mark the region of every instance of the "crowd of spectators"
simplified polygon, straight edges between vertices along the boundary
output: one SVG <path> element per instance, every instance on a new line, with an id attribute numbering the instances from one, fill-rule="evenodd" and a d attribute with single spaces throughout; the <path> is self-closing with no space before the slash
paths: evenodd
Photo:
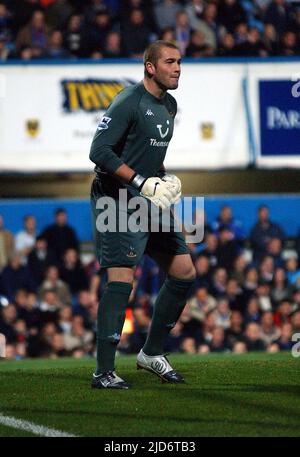
<path id="1" fill-rule="evenodd" d="M 292 335 L 300 330 L 300 231 L 292 249 L 286 249 L 286 238 L 280 225 L 271 220 L 267 206 L 258 207 L 257 221 L 246 238 L 242 223 L 233 217 L 231 206 L 222 207 L 216 220 L 208 222 L 203 219 L 203 213 L 194 217 L 205 224 L 205 236 L 202 243 L 188 244 L 197 272 L 196 282 L 180 320 L 171 332 L 166 343 L 165 351 L 187 353 L 268 351 L 275 352 L 292 349 Z M 0 340 L 5 335 L 7 343 L 6 358 L 19 359 L 30 357 L 91 356 L 95 355 L 97 310 L 105 281 L 105 273 L 94 256 L 83 263 L 79 240 L 75 231 L 69 224 L 66 212 L 62 207 L 55 211 L 55 221 L 37 234 L 37 221 L 33 215 L 24 216 L 24 228 L 14 235 L 9 231 L 0 215 Z M 117 351 L 122 354 L 137 353 L 144 343 L 151 319 L 154 302 L 166 275 L 150 257 L 144 256 L 136 270 L 134 286 L 129 302 L 122 337 Z"/>
<path id="2" fill-rule="evenodd" d="M 45 58 L 49 59 L 104 58 L 119 57 L 137 58 L 141 57 L 146 46 L 155 39 L 164 39 L 177 43 L 183 55 L 195 58 L 217 56 L 227 57 L 244 56 L 291 56 L 300 54 L 300 0 L 127 0 L 0 0 L 0 60 L 16 58 L 26 60 Z"/>

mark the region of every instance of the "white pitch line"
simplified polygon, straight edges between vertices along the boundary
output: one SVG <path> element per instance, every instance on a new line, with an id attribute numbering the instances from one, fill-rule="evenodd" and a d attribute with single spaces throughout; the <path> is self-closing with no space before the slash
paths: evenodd
<path id="1" fill-rule="evenodd" d="M 59 430 L 45 427 L 46 426 L 37 425 L 31 422 L 19 419 L 9 416 L 5 416 L 0 413 L 0 424 L 17 429 L 26 431 L 38 435 L 45 437 L 74 437 L 76 436 Z"/>

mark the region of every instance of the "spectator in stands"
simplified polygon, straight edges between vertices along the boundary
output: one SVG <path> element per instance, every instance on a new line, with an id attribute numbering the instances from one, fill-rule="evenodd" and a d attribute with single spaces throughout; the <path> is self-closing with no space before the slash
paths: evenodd
<path id="1" fill-rule="evenodd" d="M 228 298 L 223 297 L 225 298 L 220 298 L 217 303 L 217 306 L 214 312 L 216 321 L 216 326 L 222 327 L 223 329 L 227 329 L 230 325 L 230 315 L 231 315 Z"/>
<path id="2" fill-rule="evenodd" d="M 86 328 L 88 328 L 92 327 L 90 311 L 94 303 L 93 300 L 92 295 L 89 290 L 80 290 L 77 296 L 77 298 L 76 302 L 73 306 L 73 314 L 82 316 L 84 320 L 84 324 Z"/>
<path id="3" fill-rule="evenodd" d="M 258 273 L 255 267 L 249 267 L 246 271 L 245 278 L 245 280 L 242 287 L 243 289 L 243 295 L 246 302 L 247 302 L 250 297 L 255 293 L 258 285 Z"/>
<path id="4" fill-rule="evenodd" d="M 258 208 L 258 219 L 255 225 L 251 228 L 250 238 L 255 260 L 260 260 L 267 252 L 267 246 L 271 238 L 278 238 L 283 241 L 284 236 L 283 231 L 279 225 L 271 221 L 269 217 L 269 208 L 264 205 Z"/>
<path id="5" fill-rule="evenodd" d="M 205 237 L 203 248 L 204 246 L 204 248 L 201 254 L 207 256 L 209 260 L 210 267 L 214 268 L 215 266 L 216 268 L 218 260 L 217 256 L 218 240 L 215 234 L 211 233 L 207 233 Z"/>
<path id="6" fill-rule="evenodd" d="M 3 357 L 4 359 L 6 355 L 6 339 L 4 334 L 0 333 L 0 361 Z"/>
<path id="7" fill-rule="evenodd" d="M 189 19 L 187 13 L 183 10 L 177 12 L 176 16 L 175 33 L 176 42 L 178 47 L 179 47 L 180 51 L 183 56 L 185 55 L 186 49 L 189 43 L 190 37 L 190 28 Z"/>
<path id="8" fill-rule="evenodd" d="M 131 352 L 137 353 L 142 348 L 145 343 L 151 320 L 149 315 L 145 308 L 139 305 L 133 309 L 133 322 L 134 330 L 130 337 L 130 342 Z"/>
<path id="9" fill-rule="evenodd" d="M 197 274 L 195 282 L 195 287 L 204 287 L 209 288 L 211 284 L 210 266 L 208 257 L 204 255 L 200 255 L 196 260 L 195 262 L 195 266 Z"/>
<path id="10" fill-rule="evenodd" d="M 229 279 L 226 285 L 226 297 L 228 301 L 230 309 L 231 310 L 238 310 L 242 312 L 246 311 L 245 310 L 245 304 L 244 297 L 242 291 L 242 290 L 239 286 L 237 280 L 234 278 L 229 278 Z"/>
<path id="11" fill-rule="evenodd" d="M 81 290 L 88 289 L 88 279 L 84 269 L 79 258 L 76 250 L 71 248 L 65 251 L 62 264 L 60 268 L 60 278 L 69 286 L 70 290 L 73 295 L 77 294 Z"/>
<path id="12" fill-rule="evenodd" d="M 101 11 L 103 12 L 99 12 L 95 15 L 92 24 L 88 23 L 84 29 L 85 43 L 87 55 L 91 55 L 93 52 L 98 51 L 102 52 L 105 43 L 109 32 L 111 31 L 111 25 L 109 13 L 105 11 Z"/>
<path id="13" fill-rule="evenodd" d="M 58 321 L 57 325 L 60 332 L 65 333 L 70 333 L 72 328 L 72 319 L 73 315 L 72 314 L 72 310 L 71 306 L 67 305 L 64 305 L 59 311 L 58 317 Z"/>
<path id="14" fill-rule="evenodd" d="M 232 208 L 228 205 L 224 205 L 221 209 L 219 214 L 216 220 L 212 224 L 212 228 L 214 233 L 218 236 L 220 235 L 220 228 L 226 227 L 231 233 L 232 239 L 234 239 L 242 242 L 245 238 L 245 234 L 242 228 L 242 225 L 240 221 L 234 218 L 232 212 Z"/>
<path id="15" fill-rule="evenodd" d="M 30 215 L 26 215 L 23 220 L 24 225 L 24 229 L 16 234 L 15 239 L 15 246 L 16 252 L 22 257 L 22 261 L 25 265 L 27 262 L 27 258 L 33 248 L 35 244 L 37 232 L 36 229 L 36 220 L 34 216 Z"/>
<path id="16" fill-rule="evenodd" d="M 49 289 L 43 291 L 39 305 L 40 317 L 40 322 L 43 324 L 49 322 L 51 322 L 57 325 L 59 316 L 59 311 L 63 305 L 56 291 Z"/>
<path id="17" fill-rule="evenodd" d="M 145 19 L 145 23 L 147 27 L 151 32 L 151 41 L 157 39 L 157 34 L 158 36 L 160 30 L 157 26 L 152 1 L 146 0 L 122 0 L 120 6 L 120 14 L 121 24 L 127 21 L 127 19 L 133 9 L 141 9 L 144 13 Z"/>
<path id="18" fill-rule="evenodd" d="M 220 42 L 220 45 L 218 49 L 218 55 L 221 57 L 231 57 L 236 55 L 236 50 L 234 38 L 232 34 L 228 33 L 227 33 L 221 38 Z"/>
<path id="19" fill-rule="evenodd" d="M 69 19 L 66 30 L 64 33 L 64 46 L 69 53 L 72 58 L 77 57 L 77 58 L 86 56 L 86 44 L 82 29 L 82 17 L 77 14 L 73 14 Z"/>
<path id="20" fill-rule="evenodd" d="M 149 43 L 150 31 L 145 22 L 144 12 L 140 9 L 133 9 L 130 14 L 129 18 L 123 26 L 123 32 L 122 36 L 123 40 L 123 47 L 125 55 L 129 57 L 142 57 L 145 49 Z"/>
<path id="21" fill-rule="evenodd" d="M 46 7 L 45 12 L 46 21 L 49 26 L 54 30 L 63 30 L 67 25 L 67 23 L 70 17 L 74 12 L 74 8 L 73 7 L 68 0 L 56 0 Z"/>
<path id="22" fill-rule="evenodd" d="M 196 58 L 203 57 L 208 57 L 213 55 L 214 53 L 213 48 L 209 47 L 209 45 L 205 43 L 205 39 L 204 35 L 201 31 L 195 30 L 191 32 L 191 35 L 190 40 L 185 53 L 187 57 L 192 57 Z"/>
<path id="23" fill-rule="evenodd" d="M 205 7 L 203 14 L 202 19 L 200 19 L 198 24 L 197 29 L 203 33 L 205 37 L 205 43 L 216 52 L 216 49 L 218 44 L 226 32 L 225 27 L 218 22 L 218 6 L 214 3 L 208 3 Z"/>
<path id="24" fill-rule="evenodd" d="M 300 310 L 300 288 L 298 289 L 294 289 L 292 293 L 291 294 L 292 307 L 292 311 L 295 312 L 298 310 Z"/>
<path id="25" fill-rule="evenodd" d="M 13 26 L 15 35 L 23 27 L 29 23 L 32 18 L 34 13 L 41 10 L 40 1 L 38 0 L 24 0 L 20 1 L 13 1 Z"/>
<path id="26" fill-rule="evenodd" d="M 235 28 L 234 34 L 233 34 L 236 45 L 237 46 L 238 46 L 246 42 L 247 42 L 248 36 L 248 28 L 247 23 L 241 22 L 243 23 L 238 24 Z"/>
<path id="27" fill-rule="evenodd" d="M 28 338 L 28 330 L 25 321 L 21 319 L 17 319 L 14 324 L 14 329 L 16 333 L 16 342 L 23 345 L 27 343 L 26 342 Z"/>
<path id="28" fill-rule="evenodd" d="M 13 301 L 15 293 L 18 289 L 24 289 L 30 291 L 34 291 L 34 283 L 29 270 L 27 266 L 22 265 L 21 257 L 17 255 L 14 255 L 9 262 L 9 263 L 3 270 L 0 277 L 0 292 L 4 295 L 11 301 Z"/>
<path id="29" fill-rule="evenodd" d="M 229 352 L 230 350 L 225 339 L 225 332 L 223 327 L 218 326 L 213 329 L 212 333 L 212 337 L 208 344 L 209 350 L 211 352 Z"/>
<path id="30" fill-rule="evenodd" d="M 11 13 L 4 2 L 0 2 L 0 36 L 1 36 L 7 41 L 11 41 L 12 37 L 12 29 L 11 31 L 12 25 L 12 17 Z"/>
<path id="31" fill-rule="evenodd" d="M 39 297 L 43 297 L 45 292 L 51 290 L 49 291 L 54 291 L 57 295 L 60 303 L 65 304 L 71 304 L 72 301 L 71 296 L 70 289 L 67 283 L 61 280 L 59 276 L 59 269 L 53 265 L 48 267 L 46 271 L 45 278 L 38 290 Z"/>
<path id="32" fill-rule="evenodd" d="M 247 305 L 246 312 L 244 316 L 244 323 L 247 324 L 251 322 L 259 322 L 261 317 L 261 312 L 257 296 L 253 296 L 248 300 Z"/>
<path id="33" fill-rule="evenodd" d="M 7 45 L 7 41 L 5 37 L 5 36 L 0 33 L 0 61 L 4 61 L 8 59 L 9 58 L 11 53 L 10 50 Z"/>
<path id="34" fill-rule="evenodd" d="M 207 342 L 207 343 L 211 341 L 213 329 L 216 327 L 216 320 L 214 311 L 212 311 L 208 313 L 203 323 L 202 330 L 202 332 L 203 342 Z"/>
<path id="35" fill-rule="evenodd" d="M 79 245 L 78 239 L 76 234 L 73 228 L 68 225 L 67 214 L 65 210 L 59 207 L 55 212 L 55 223 L 45 228 L 42 234 L 43 237 L 47 240 L 49 248 L 55 253 L 58 261 L 61 261 L 63 255 L 66 250 L 70 248 L 77 250 Z"/>
<path id="36" fill-rule="evenodd" d="M 59 30 L 53 30 L 50 35 L 49 41 L 47 47 L 47 49 L 45 53 L 45 57 L 55 59 L 65 59 L 69 57 L 69 52 L 64 48 L 63 43 L 63 35 L 61 31 Z"/>
<path id="37" fill-rule="evenodd" d="M 267 245 L 267 255 L 272 257 L 274 262 L 274 266 L 276 267 L 280 267 L 284 266 L 284 261 L 282 255 L 283 248 L 281 239 L 274 237 L 272 238 L 271 238 Z"/>
<path id="38" fill-rule="evenodd" d="M 274 276 L 274 261 L 272 257 L 268 255 L 264 256 L 266 257 L 263 257 L 259 265 L 259 274 L 260 280 L 270 284 L 273 280 Z"/>
<path id="39" fill-rule="evenodd" d="M 50 265 L 54 265 L 56 261 L 56 257 L 54 253 L 48 248 L 48 244 L 45 238 L 39 235 L 36 239 L 35 245 L 28 257 L 28 267 L 31 273 L 33 279 L 35 283 L 36 287 L 39 287 L 45 276 L 46 270 Z"/>
<path id="40" fill-rule="evenodd" d="M 200 322 L 203 322 L 207 314 L 216 308 L 217 304 L 216 300 L 213 296 L 209 294 L 206 287 L 199 287 L 196 291 L 194 296 L 189 299 L 187 303 L 187 313 L 189 320 L 194 319 Z"/>
<path id="41" fill-rule="evenodd" d="M 242 315 L 240 311 L 235 310 L 231 312 L 230 316 L 229 327 L 226 328 L 225 333 L 225 338 L 230 349 L 232 350 L 237 342 L 242 342 L 246 339 L 245 338 L 243 334 L 244 329 L 243 326 L 243 320 Z"/>
<path id="42" fill-rule="evenodd" d="M 262 37 L 262 41 L 264 45 L 264 47 L 269 56 L 274 56 L 279 53 L 278 52 L 278 37 L 277 32 L 275 28 L 272 24 L 265 24 L 263 33 Z"/>
<path id="43" fill-rule="evenodd" d="M 274 325 L 273 313 L 270 311 L 268 311 L 263 313 L 261 318 L 260 337 L 264 342 L 267 347 L 269 346 L 279 338 L 281 334 L 279 328 Z"/>
<path id="44" fill-rule="evenodd" d="M 220 2 L 218 13 L 218 21 L 224 25 L 228 32 L 233 33 L 234 29 L 240 23 L 246 21 L 246 15 L 245 11 L 240 3 L 236 0 L 224 0 Z"/>
<path id="45" fill-rule="evenodd" d="M 235 56 L 258 57 L 266 57 L 268 54 L 260 35 L 260 31 L 255 27 L 251 27 L 247 34 L 247 40 L 239 44 L 235 47 Z"/>
<path id="46" fill-rule="evenodd" d="M 273 344 L 277 346 L 277 350 L 283 351 L 286 350 L 290 350 L 293 346 L 296 343 L 292 341 L 292 339 L 293 329 L 291 324 L 290 323 L 286 323 L 282 325 L 280 333 L 280 337 Z"/>
<path id="47" fill-rule="evenodd" d="M 246 341 L 247 350 L 250 351 L 262 351 L 266 349 L 266 346 L 264 342 L 260 337 L 260 326 L 256 323 L 252 322 L 248 324 L 247 324 L 245 333 L 246 337 Z"/>
<path id="48" fill-rule="evenodd" d="M 286 31 L 283 35 L 280 41 L 279 45 L 278 54 L 284 56 L 290 56 L 299 55 L 299 45 L 297 42 L 297 34 L 291 31 Z"/>
<path id="49" fill-rule="evenodd" d="M 106 58 L 118 58 L 123 57 L 123 52 L 121 46 L 121 36 L 119 32 L 115 31 L 110 31 L 107 35 L 105 43 L 103 56 Z"/>
<path id="50" fill-rule="evenodd" d="M 210 292 L 214 297 L 218 298 L 222 296 L 226 293 L 226 289 L 228 276 L 226 269 L 222 268 L 217 268 L 213 274 L 212 277 L 211 288 Z"/>
<path id="51" fill-rule="evenodd" d="M 157 4 L 154 9 L 155 13 L 155 18 L 157 23 L 160 30 L 170 27 L 175 28 L 176 20 L 176 14 L 181 8 L 176 0 L 164 0 Z"/>
<path id="52" fill-rule="evenodd" d="M 288 284 L 286 277 L 285 269 L 280 267 L 278 269 L 277 267 L 274 273 L 274 277 L 270 293 L 272 301 L 275 303 L 278 303 L 290 297 L 291 290 L 289 289 Z"/>
<path id="53" fill-rule="evenodd" d="M 0 308 L 0 333 L 5 335 L 8 344 L 15 343 L 17 339 L 16 331 L 14 327 L 14 325 L 17 319 L 17 311 L 15 305 L 14 305 L 10 303 L 5 307 Z"/>
<path id="54" fill-rule="evenodd" d="M 4 220 L 2 215 L 0 213 L 0 273 L 7 264 L 14 251 L 14 236 L 9 230 L 5 229 Z"/>
<path id="55" fill-rule="evenodd" d="M 96 16 L 100 14 L 104 13 L 109 15 L 109 10 L 104 0 L 91 0 L 91 1 L 89 5 L 85 7 L 85 18 L 86 16 L 87 23 L 91 24 L 94 23 Z"/>
<path id="56" fill-rule="evenodd" d="M 293 333 L 299 333 L 300 331 L 300 310 L 297 310 L 297 311 L 293 313 L 291 317 L 291 321 L 293 329 Z"/>
<path id="57" fill-rule="evenodd" d="M 288 282 L 293 285 L 300 288 L 300 269 L 298 265 L 298 261 L 296 257 L 293 256 L 286 260 L 286 268 L 287 274 L 286 274 Z"/>
<path id="58" fill-rule="evenodd" d="M 51 344 L 54 336 L 57 332 L 56 326 L 54 322 L 49 321 L 44 323 L 41 329 L 41 332 L 31 339 L 29 349 L 29 355 L 32 357 L 48 357 L 51 352 Z"/>
<path id="59" fill-rule="evenodd" d="M 295 247 L 297 254 L 298 259 L 300 259 L 300 230 L 299 228 L 295 242 Z"/>
<path id="60" fill-rule="evenodd" d="M 233 265 L 232 273 L 232 277 L 236 279 L 238 283 L 238 284 L 242 286 L 245 281 L 246 277 L 246 271 L 248 266 L 248 262 L 244 252 L 241 252 L 241 254 L 239 254 L 235 257 Z"/>
<path id="61" fill-rule="evenodd" d="M 282 34 L 286 30 L 292 25 L 293 11 L 291 5 L 285 0 L 272 0 L 269 5 L 265 12 L 264 21 L 273 25 L 278 33 Z"/>
<path id="62" fill-rule="evenodd" d="M 92 348 L 92 344 L 94 337 L 93 332 L 85 329 L 83 323 L 83 318 L 78 315 L 73 317 L 71 331 L 63 333 L 63 339 L 64 347 L 69 354 L 70 354 L 77 349 L 81 348 L 87 353 L 91 352 Z"/>
<path id="63" fill-rule="evenodd" d="M 277 327 L 282 327 L 283 324 L 291 322 L 291 318 L 292 312 L 293 311 L 291 302 L 288 300 L 284 300 L 280 302 L 280 303 L 274 314 L 274 322 Z"/>
<path id="64" fill-rule="evenodd" d="M 25 46 L 33 47 L 37 47 L 44 52 L 46 49 L 48 37 L 49 32 L 47 26 L 46 28 L 44 13 L 41 11 L 35 11 L 32 16 L 31 20 L 29 24 L 24 26 L 18 33 L 16 40 L 16 48 L 18 52 Z"/>
<path id="65" fill-rule="evenodd" d="M 260 311 L 264 312 L 265 311 L 271 311 L 273 308 L 273 304 L 270 295 L 270 291 L 271 283 L 263 280 L 260 280 L 257 287 L 256 292 L 257 297 Z"/>
<path id="66" fill-rule="evenodd" d="M 186 354 L 196 354 L 197 352 L 197 345 L 194 339 L 190 337 L 186 337 L 182 339 L 181 346 L 180 345 L 181 352 L 185 353 Z"/>
<path id="67" fill-rule="evenodd" d="M 219 229 L 219 238 L 218 245 L 216 251 L 217 262 L 219 267 L 222 267 L 231 272 L 233 268 L 234 261 L 239 252 L 239 247 L 238 242 L 234 239 L 234 235 L 230 229 L 226 226 L 221 226 Z"/>
<path id="68" fill-rule="evenodd" d="M 17 306 L 18 317 L 26 322 L 26 325 L 31 335 L 35 335 L 38 333 L 41 323 L 41 319 L 38 301 L 35 293 L 28 293 L 22 290 L 18 290 L 16 294 L 15 302 Z"/>
<path id="69" fill-rule="evenodd" d="M 205 7 L 205 3 L 207 3 L 203 0 L 190 0 L 185 8 L 185 9 L 187 13 L 189 20 L 190 25 L 192 30 L 197 30 L 199 23 L 199 21 L 202 17 L 203 12 Z"/>
<path id="70" fill-rule="evenodd" d="M 170 27 L 168 27 L 162 30 L 160 36 L 159 34 L 159 39 L 165 41 L 169 41 L 173 43 L 174 44 L 176 44 L 175 32 L 174 28 Z"/>
<path id="71" fill-rule="evenodd" d="M 60 357 L 64 357 L 68 355 L 69 355 L 64 346 L 64 340 L 63 335 L 59 333 L 55 333 L 52 338 L 49 345 L 49 350 L 48 357 L 54 359 Z"/>
<path id="72" fill-rule="evenodd" d="M 233 353 L 238 353 L 238 354 L 242 353 L 246 353 L 247 351 L 247 347 L 245 343 L 241 341 L 236 341 L 238 342 L 235 342 L 233 347 L 232 350 Z"/>

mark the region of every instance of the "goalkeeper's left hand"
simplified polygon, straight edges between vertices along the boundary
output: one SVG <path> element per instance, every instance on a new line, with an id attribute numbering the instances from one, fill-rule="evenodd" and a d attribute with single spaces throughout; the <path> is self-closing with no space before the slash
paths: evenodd
<path id="1" fill-rule="evenodd" d="M 166 174 L 161 177 L 161 179 L 164 181 L 170 184 L 170 186 L 174 188 L 176 193 L 171 202 L 171 204 L 175 204 L 179 202 L 181 197 L 181 182 L 179 178 L 175 175 L 170 174 Z"/>

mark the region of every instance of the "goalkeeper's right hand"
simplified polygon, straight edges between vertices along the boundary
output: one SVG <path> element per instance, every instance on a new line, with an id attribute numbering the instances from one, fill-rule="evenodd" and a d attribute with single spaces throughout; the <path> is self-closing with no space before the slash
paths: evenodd
<path id="1" fill-rule="evenodd" d="M 150 200 L 154 204 L 162 209 L 169 208 L 173 202 L 175 197 L 177 193 L 176 188 L 172 183 L 163 181 L 163 180 L 157 177 L 144 178 L 140 175 L 136 174 L 131 179 L 130 183 L 139 190 L 142 196 Z"/>

